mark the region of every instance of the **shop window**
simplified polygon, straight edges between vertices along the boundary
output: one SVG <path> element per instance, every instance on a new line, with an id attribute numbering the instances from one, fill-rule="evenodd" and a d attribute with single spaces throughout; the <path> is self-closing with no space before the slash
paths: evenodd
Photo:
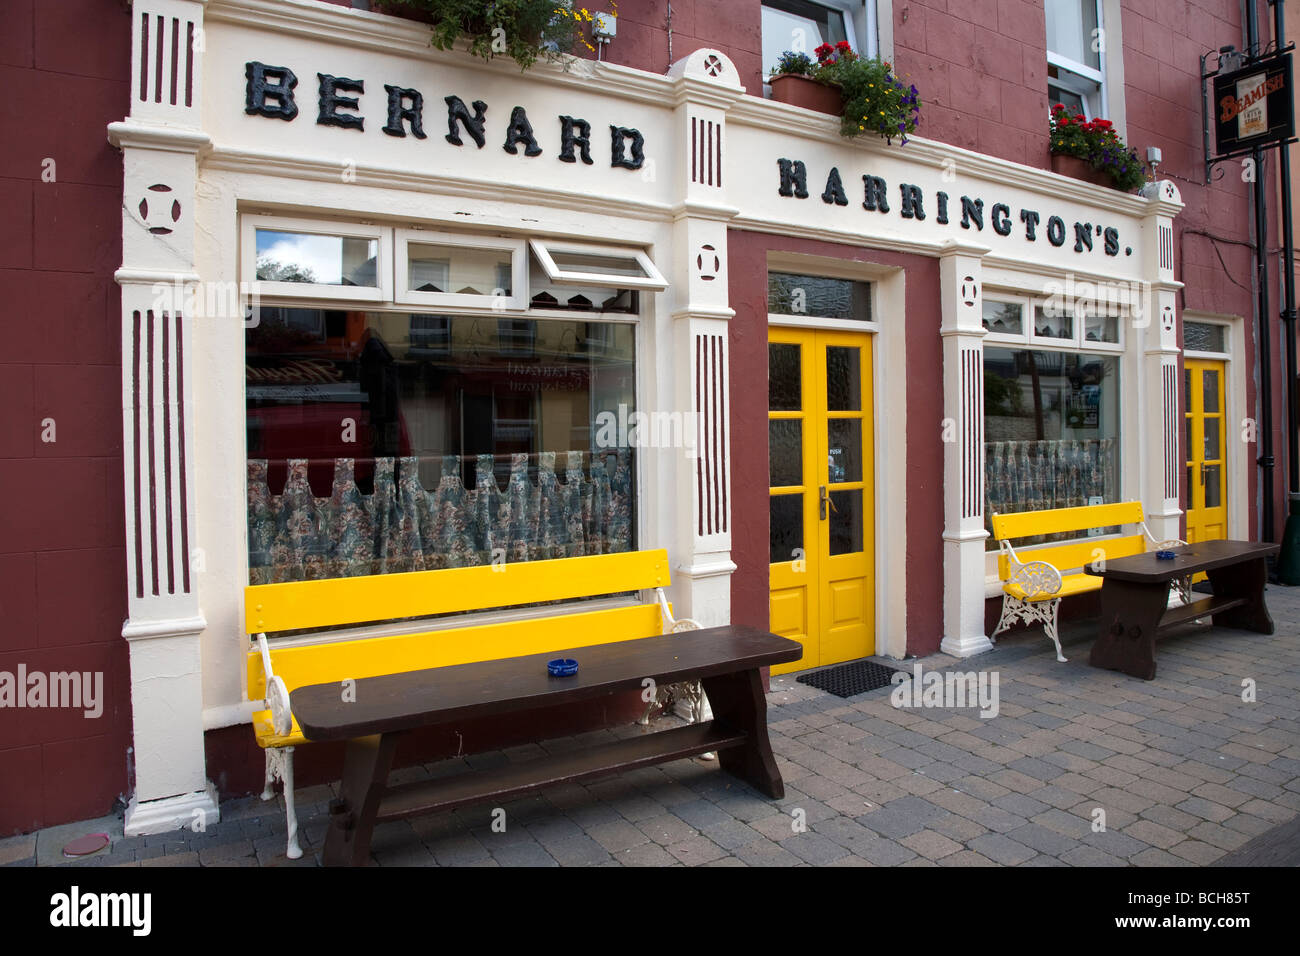
<path id="1" fill-rule="evenodd" d="M 986 521 L 991 514 L 1041 510 L 1120 501 L 1120 410 L 1119 355 L 1000 347 L 986 343 L 984 351 Z M 1024 543 L 1065 539 L 1066 535 L 1030 539 Z M 986 544 L 991 551 L 997 546 L 991 537 Z"/>
<path id="2" fill-rule="evenodd" d="M 421 570 L 627 551 L 635 548 L 636 462 L 618 422 L 627 422 L 635 404 L 635 325 L 567 319 L 458 315 L 262 306 L 258 325 L 246 331 L 249 579 L 251 584 Z"/>
<path id="3" fill-rule="evenodd" d="M 870 282 L 776 272 L 768 272 L 769 315 L 775 315 L 854 320 L 867 322 L 872 321 Z"/>
<path id="4" fill-rule="evenodd" d="M 982 308 L 983 328 L 989 332 L 988 342 L 1055 348 L 1069 346 L 1107 351 L 1122 351 L 1125 320 L 1130 315 L 1131 307 L 1116 290 L 1101 289 L 1095 286 L 1081 283 L 1076 287 L 1063 285 L 1052 295 L 1042 298 L 995 292 L 984 294 Z M 1032 323 L 1026 323 L 1026 317 L 1033 315 Z"/>
<path id="5" fill-rule="evenodd" d="M 1105 46 L 1101 10 L 1101 0 L 1046 0 L 1045 5 L 1048 88 L 1050 104 L 1061 103 L 1090 119 L 1107 116 L 1103 56 Z"/>
<path id="6" fill-rule="evenodd" d="M 389 283 L 391 238 L 389 232 L 377 227 L 253 216 L 243 218 L 241 238 L 245 281 L 256 279 L 260 295 L 317 296 L 356 301 L 383 301 L 390 297 Z"/>

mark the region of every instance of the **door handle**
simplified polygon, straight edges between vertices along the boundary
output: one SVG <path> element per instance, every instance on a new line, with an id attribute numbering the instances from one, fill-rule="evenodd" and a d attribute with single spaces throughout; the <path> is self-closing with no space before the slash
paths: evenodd
<path id="1" fill-rule="evenodd" d="M 820 500 L 820 520 L 827 520 L 828 516 L 828 504 L 831 511 L 839 511 L 829 497 L 827 486 L 824 485 L 819 488 Z"/>

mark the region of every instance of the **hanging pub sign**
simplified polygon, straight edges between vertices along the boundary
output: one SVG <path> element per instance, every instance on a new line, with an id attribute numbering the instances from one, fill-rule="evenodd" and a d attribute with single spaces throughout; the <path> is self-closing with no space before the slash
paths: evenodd
<path id="1" fill-rule="evenodd" d="M 1253 148 L 1291 139 L 1295 132 L 1291 55 L 1284 53 L 1262 58 L 1243 68 L 1214 77 L 1214 110 L 1217 153 L 1221 156 L 1240 153 Z"/>

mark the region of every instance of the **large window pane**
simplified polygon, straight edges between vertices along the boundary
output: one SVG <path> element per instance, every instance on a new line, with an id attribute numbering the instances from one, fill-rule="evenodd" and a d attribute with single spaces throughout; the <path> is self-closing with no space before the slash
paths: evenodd
<path id="1" fill-rule="evenodd" d="M 263 308 L 260 325 L 245 332 L 250 568 L 251 583 L 418 570 L 634 550 L 635 447 L 658 438 L 636 434 L 634 326 L 621 324 L 396 313 Z"/>
<path id="2" fill-rule="evenodd" d="M 1119 356 L 985 347 L 984 352 L 985 397 L 986 515 L 1058 508 L 1120 501 L 1120 461 Z M 989 538 L 988 547 L 995 550 L 996 542 Z"/>
<path id="3" fill-rule="evenodd" d="M 847 38 L 843 12 L 805 0 L 763 0 L 762 17 L 762 45 L 764 77 L 768 76 L 782 53 L 788 50 L 803 50 L 811 56 L 814 49 L 824 43 L 834 44 Z"/>
<path id="4" fill-rule="evenodd" d="M 1100 62 L 1095 33 L 1099 26 L 1097 16 L 1097 0 L 1045 0 L 1047 51 L 1095 69 L 1100 69 Z"/>
<path id="5" fill-rule="evenodd" d="M 474 295 L 507 296 L 511 294 L 512 258 L 510 250 L 413 242 L 408 244 L 408 290 L 413 291 Z"/>

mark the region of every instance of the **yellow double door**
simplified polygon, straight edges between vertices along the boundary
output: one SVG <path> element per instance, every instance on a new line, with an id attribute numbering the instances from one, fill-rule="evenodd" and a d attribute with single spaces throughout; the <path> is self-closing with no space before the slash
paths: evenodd
<path id="1" fill-rule="evenodd" d="M 1186 537 L 1190 543 L 1227 538 L 1226 444 L 1228 423 L 1225 408 L 1225 363 L 1218 361 L 1184 359 L 1185 405 L 1185 438 L 1187 481 Z"/>
<path id="2" fill-rule="evenodd" d="M 770 630 L 802 643 L 805 652 L 800 662 L 772 669 L 779 673 L 861 658 L 874 653 L 874 544 L 872 340 L 869 334 L 771 327 L 769 347 Z"/>

